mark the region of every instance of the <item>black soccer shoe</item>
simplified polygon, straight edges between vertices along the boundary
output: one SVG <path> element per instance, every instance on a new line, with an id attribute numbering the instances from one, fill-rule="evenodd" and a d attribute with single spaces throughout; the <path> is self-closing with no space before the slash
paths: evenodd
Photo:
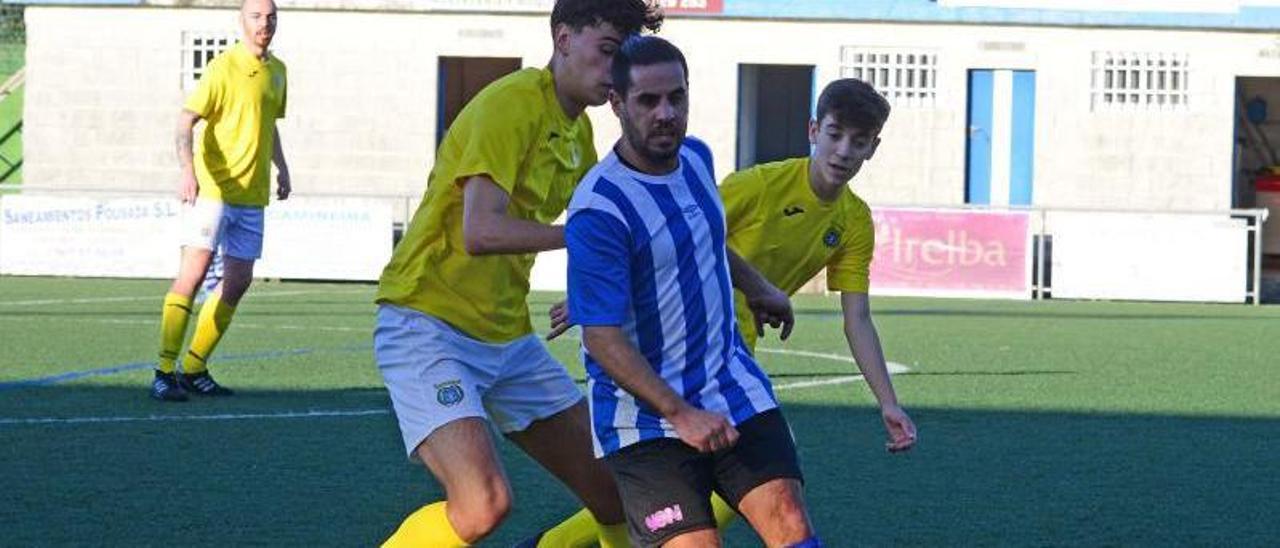
<path id="1" fill-rule="evenodd" d="M 188 395 L 181 385 L 174 373 L 166 373 L 156 370 L 151 387 L 150 396 L 154 399 L 162 401 L 182 402 L 188 400 Z"/>
<path id="2" fill-rule="evenodd" d="M 207 371 L 195 374 L 182 374 L 180 378 L 180 382 L 183 388 L 187 391 L 198 395 L 207 396 L 230 396 L 235 393 L 231 390 L 226 388 L 217 383 L 210 375 Z"/>

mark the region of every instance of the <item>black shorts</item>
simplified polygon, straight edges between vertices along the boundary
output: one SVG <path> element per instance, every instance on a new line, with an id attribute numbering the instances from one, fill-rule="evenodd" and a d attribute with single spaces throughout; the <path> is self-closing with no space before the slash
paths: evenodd
<path id="1" fill-rule="evenodd" d="M 753 489 L 771 480 L 783 478 L 803 480 L 790 428 L 779 410 L 775 409 L 757 415 L 737 426 L 739 438 L 734 447 L 713 453 L 700 453 L 677 438 L 663 438 L 632 444 L 604 458 L 616 481 L 626 514 L 632 542 L 642 547 L 655 547 L 682 533 L 716 527 L 709 499 L 713 490 L 736 509 L 742 498 Z"/>

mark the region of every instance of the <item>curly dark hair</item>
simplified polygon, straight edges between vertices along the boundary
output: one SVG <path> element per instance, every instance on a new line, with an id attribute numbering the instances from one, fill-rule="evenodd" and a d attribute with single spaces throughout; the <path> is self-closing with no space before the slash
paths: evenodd
<path id="1" fill-rule="evenodd" d="M 819 97 L 816 110 L 816 120 L 820 123 L 828 113 L 832 114 L 836 122 L 843 126 L 852 127 L 872 131 L 879 131 L 885 123 L 891 110 L 888 101 L 868 83 L 853 78 L 837 79 L 828 84 Z"/>
<path id="2" fill-rule="evenodd" d="M 609 23 L 624 36 L 638 34 L 644 29 L 657 33 L 664 19 L 664 13 L 654 0 L 557 0 L 551 14 L 551 26 L 553 30 L 560 24 L 566 24 L 576 32 L 584 27 L 604 23 Z"/>

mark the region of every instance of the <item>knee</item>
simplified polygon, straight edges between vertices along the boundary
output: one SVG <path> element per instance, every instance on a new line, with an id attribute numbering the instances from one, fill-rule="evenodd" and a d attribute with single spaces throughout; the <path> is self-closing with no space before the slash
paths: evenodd
<path id="1" fill-rule="evenodd" d="M 238 279 L 225 278 L 222 282 L 221 294 L 220 298 L 225 302 L 232 304 L 237 304 L 246 292 L 252 281 L 252 278 Z"/>
<path id="2" fill-rule="evenodd" d="M 496 528 L 510 512 L 513 502 L 513 495 L 505 482 L 499 480 L 481 488 L 470 490 L 464 495 L 456 500 L 450 498 L 449 505 L 454 509 L 455 527 L 460 538 L 472 543 L 486 536 Z"/>
<path id="3" fill-rule="evenodd" d="M 782 544 L 789 546 L 809 538 L 813 536 L 814 532 L 808 516 L 807 511 L 802 499 L 795 497 L 779 497 L 775 512 L 775 519 L 781 533 Z"/>

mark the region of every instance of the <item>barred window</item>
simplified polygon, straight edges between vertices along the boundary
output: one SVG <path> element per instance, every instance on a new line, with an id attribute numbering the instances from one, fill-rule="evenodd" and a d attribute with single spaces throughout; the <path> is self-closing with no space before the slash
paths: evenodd
<path id="1" fill-rule="evenodd" d="M 237 42 L 237 38 L 234 33 L 226 32 L 183 32 L 182 66 L 182 88 L 186 91 L 193 90 L 211 60 L 217 55 Z"/>
<path id="2" fill-rule="evenodd" d="M 921 107 L 935 106 L 937 86 L 937 55 L 934 51 L 896 48 L 870 48 L 844 45 L 841 49 L 841 77 L 860 79 L 870 84 L 895 105 Z"/>
<path id="3" fill-rule="evenodd" d="M 1162 111 L 1186 110 L 1189 106 L 1188 57 L 1186 53 L 1154 52 L 1126 52 L 1094 51 L 1092 59 L 1091 94 L 1093 110 L 1129 110 Z"/>

